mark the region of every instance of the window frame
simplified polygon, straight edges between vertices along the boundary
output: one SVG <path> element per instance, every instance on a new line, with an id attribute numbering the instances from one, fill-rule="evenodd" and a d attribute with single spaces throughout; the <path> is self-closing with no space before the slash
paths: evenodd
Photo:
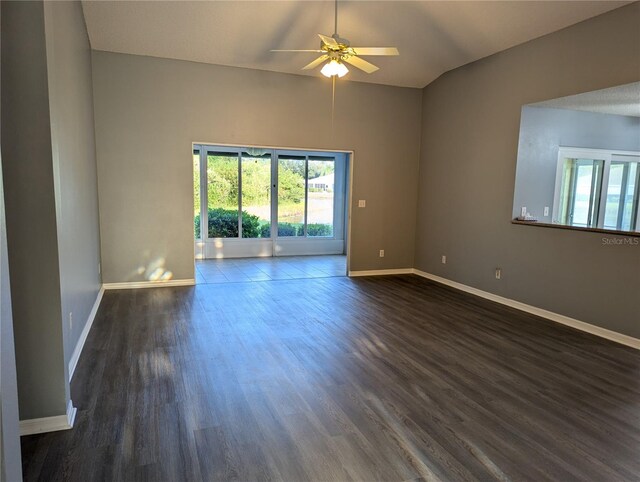
<path id="1" fill-rule="evenodd" d="M 344 240 L 346 234 L 344 225 L 346 220 L 344 211 L 347 201 L 347 197 L 345 192 L 348 174 L 347 169 L 347 157 L 352 153 L 345 151 L 325 151 L 298 149 L 281 149 L 270 147 L 245 146 L 241 147 L 216 144 L 192 143 L 192 153 L 199 149 L 200 155 L 200 217 L 201 221 L 200 238 L 194 238 L 195 243 L 205 243 L 209 241 L 236 242 L 263 240 L 271 240 L 275 242 L 279 240 L 299 239 L 310 240 Z M 242 238 L 242 158 L 247 149 L 261 149 L 269 153 L 271 157 L 271 238 Z M 212 238 L 208 236 L 208 194 L 207 157 L 210 152 L 215 153 L 222 153 L 238 156 L 238 237 L 226 238 L 216 237 Z M 278 236 L 278 220 L 277 216 L 278 202 L 278 161 L 280 157 L 286 155 L 305 157 L 305 199 L 304 236 L 288 237 Z M 333 231 L 332 236 L 308 236 L 307 229 L 308 191 L 308 160 L 321 157 L 333 160 L 335 177 L 334 189 L 333 218 Z M 205 227 L 203 232 L 203 220 L 205 220 Z"/>
<path id="2" fill-rule="evenodd" d="M 606 209 L 606 202 L 608 191 L 610 173 L 612 162 L 637 162 L 634 160 L 622 160 L 617 157 L 640 157 L 640 151 L 630 151 L 588 148 L 570 147 L 560 146 L 558 150 L 553 207 L 552 224 L 564 225 L 559 221 L 564 166 L 566 159 L 587 159 L 600 160 L 604 161 L 601 177 L 599 180 L 592 180 L 600 187 L 595 193 L 598 206 L 595 226 L 585 228 L 578 226 L 567 226 L 576 229 L 605 229 L 604 224 Z M 640 207 L 638 206 L 640 195 L 638 195 L 639 188 L 637 188 L 633 208 L 635 211 L 635 229 L 640 228 Z M 628 231 L 614 230 L 620 232 L 626 232 Z"/>

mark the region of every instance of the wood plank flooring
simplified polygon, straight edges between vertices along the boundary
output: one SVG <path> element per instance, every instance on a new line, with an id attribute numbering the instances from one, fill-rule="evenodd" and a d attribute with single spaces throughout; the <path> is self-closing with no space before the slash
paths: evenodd
<path id="1" fill-rule="evenodd" d="M 106 292 L 72 382 L 72 398 L 79 411 L 74 430 L 24 437 L 22 441 L 25 480 L 68 481 L 141 480 L 157 481 L 252 480 L 517 481 L 640 481 L 640 352 L 411 276 L 348 279 L 344 277 L 224 284 Z"/>
<path id="2" fill-rule="evenodd" d="M 197 284 L 216 283 L 226 283 L 311 278 L 320 278 L 346 275 L 346 255 L 322 255 L 320 256 L 296 256 L 216 259 L 196 260 L 196 270 L 195 277 Z"/>

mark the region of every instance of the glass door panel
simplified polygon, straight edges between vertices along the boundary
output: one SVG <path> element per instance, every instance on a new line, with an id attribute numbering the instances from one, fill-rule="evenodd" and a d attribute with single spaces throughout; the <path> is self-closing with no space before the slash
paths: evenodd
<path id="1" fill-rule="evenodd" d="M 234 153 L 214 152 L 208 151 L 207 156 L 207 190 L 208 226 L 208 238 L 237 238 L 239 234 L 239 164 L 238 155 Z"/>
<path id="2" fill-rule="evenodd" d="M 561 209 L 560 214 L 561 224 L 584 227 L 597 227 L 597 216 L 599 208 L 599 195 L 604 164 L 604 160 L 582 159 L 566 159 L 563 169 L 563 175 L 561 193 Z"/>
<path id="3" fill-rule="evenodd" d="M 627 174 L 626 163 L 615 162 L 610 165 L 609 177 L 607 191 L 604 224 L 604 229 L 617 229 L 621 205 L 624 206 L 623 197 L 621 191 L 622 189 L 623 179 Z"/>
<path id="4" fill-rule="evenodd" d="M 590 220 L 591 206 L 593 191 L 592 192 L 593 178 L 593 164 L 586 162 L 582 163 L 578 163 L 575 168 L 576 181 L 572 209 L 571 224 L 575 226 L 590 226 Z"/>
<path id="5" fill-rule="evenodd" d="M 640 227 L 638 225 L 638 211 L 640 207 L 640 162 L 633 163 L 629 163 L 629 171 L 627 185 L 626 195 L 623 207 L 623 213 L 621 225 L 621 229 L 631 231 L 638 231 Z"/>
<path id="6" fill-rule="evenodd" d="M 306 203 L 306 156 L 287 156 L 278 156 L 278 196 L 277 200 L 278 224 L 277 232 L 279 237 L 296 237 L 305 235 Z"/>
<path id="7" fill-rule="evenodd" d="M 346 157 L 337 153 L 205 145 L 193 145 L 194 191 L 194 230 L 196 258 L 213 258 L 298 255 L 311 254 L 341 254 L 344 249 L 345 194 L 346 184 Z"/>
<path id="8" fill-rule="evenodd" d="M 200 183 L 201 176 L 200 175 L 200 149 L 193 149 L 193 179 L 194 201 L 194 235 L 196 240 L 201 239 L 200 219 L 201 213 L 201 199 L 200 192 L 201 188 Z"/>
<path id="9" fill-rule="evenodd" d="M 252 156 L 243 152 L 241 163 L 242 209 L 242 238 L 271 238 L 271 233 L 271 153 L 258 156 Z"/>
<path id="10" fill-rule="evenodd" d="M 309 157 L 308 164 L 308 196 L 307 219 L 307 237 L 333 237 L 334 217 L 335 169 L 335 159 L 326 157 Z"/>
<path id="11" fill-rule="evenodd" d="M 638 193 L 640 186 L 638 186 L 639 166 L 639 162 L 630 162 L 612 161 L 609 173 L 609 177 L 606 195 L 606 203 L 604 225 L 605 229 L 629 231 L 635 230 L 638 205 Z"/>

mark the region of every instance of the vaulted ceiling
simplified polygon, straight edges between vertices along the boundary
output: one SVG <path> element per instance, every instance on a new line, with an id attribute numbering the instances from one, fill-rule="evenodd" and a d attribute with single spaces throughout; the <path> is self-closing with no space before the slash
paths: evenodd
<path id="1" fill-rule="evenodd" d="M 320 76 L 318 69 L 301 72 L 300 68 L 315 58 L 314 54 L 295 54 L 273 53 L 269 49 L 316 49 L 320 46 L 316 33 L 333 34 L 334 2 L 328 1 L 237 1 L 84 1 L 83 6 L 92 49 L 306 75 Z M 630 1 L 599 1 L 339 1 L 338 32 L 355 46 L 396 46 L 400 52 L 400 57 L 366 57 L 381 69 L 371 75 L 351 67 L 348 79 L 396 86 L 423 87 L 447 71 L 624 5 Z"/>

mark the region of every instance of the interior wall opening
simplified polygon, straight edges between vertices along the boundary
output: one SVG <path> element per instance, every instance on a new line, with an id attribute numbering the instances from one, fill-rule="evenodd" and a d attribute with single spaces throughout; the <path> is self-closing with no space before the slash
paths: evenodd
<path id="1" fill-rule="evenodd" d="M 194 239 L 196 260 L 238 260 L 244 258 L 267 258 L 290 257 L 279 264 L 290 266 L 295 260 L 299 265 L 312 266 L 308 271 L 346 274 L 350 156 L 348 152 L 226 146 L 202 144 L 193 144 L 194 201 Z M 274 261 L 257 260 L 249 264 L 255 268 L 274 265 Z M 243 265 L 240 261 L 228 261 L 225 266 Z M 334 257 L 314 260 L 310 257 Z M 195 271 L 206 264 L 198 263 Z"/>

